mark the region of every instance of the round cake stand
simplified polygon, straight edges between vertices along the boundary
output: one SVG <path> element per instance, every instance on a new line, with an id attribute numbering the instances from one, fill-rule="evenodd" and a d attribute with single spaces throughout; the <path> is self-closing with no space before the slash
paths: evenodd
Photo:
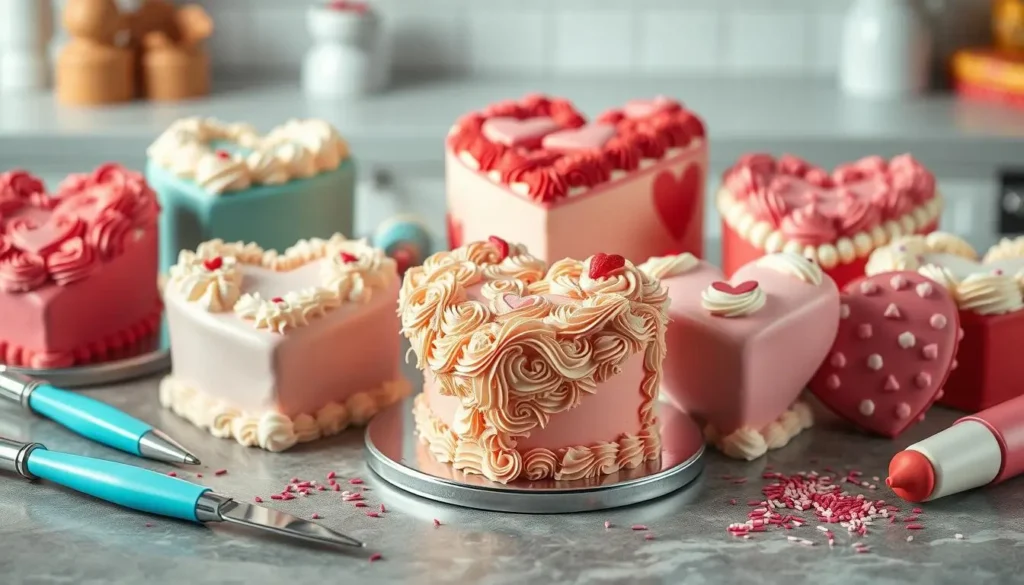
<path id="1" fill-rule="evenodd" d="M 490 481 L 479 475 L 467 475 L 435 460 L 416 435 L 412 413 L 413 403 L 411 397 L 377 414 L 368 425 L 365 436 L 365 451 L 369 469 L 396 487 L 431 500 L 465 507 L 492 511 L 537 514 L 552 514 L 591 511 L 627 506 L 654 499 L 678 490 L 696 480 L 704 467 L 704 442 L 700 429 L 689 416 L 669 404 L 660 403 L 662 450 L 660 459 L 634 469 L 587 480 L 569 481 L 538 481 L 520 480 L 506 485 Z"/>
<path id="2" fill-rule="evenodd" d="M 61 388 L 77 388 L 115 383 L 146 376 L 165 371 L 170 368 L 171 360 L 168 338 L 166 334 L 166 324 L 163 324 L 159 333 L 152 343 L 152 347 L 136 355 L 117 360 L 68 368 L 48 369 L 37 369 L 14 367 L 7 367 L 8 371 L 36 378 Z"/>

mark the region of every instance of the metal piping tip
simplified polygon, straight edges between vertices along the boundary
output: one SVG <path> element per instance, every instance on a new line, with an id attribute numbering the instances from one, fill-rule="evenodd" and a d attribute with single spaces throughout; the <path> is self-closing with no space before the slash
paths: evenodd
<path id="1" fill-rule="evenodd" d="M 249 526 L 276 533 L 284 536 L 327 545 L 363 548 L 366 543 L 318 524 L 271 509 L 231 500 L 229 500 L 219 507 L 218 514 L 222 521 Z"/>
<path id="2" fill-rule="evenodd" d="M 139 445 L 139 454 L 144 457 L 173 464 L 186 464 L 195 465 L 200 463 L 200 460 L 175 441 L 162 432 L 156 429 L 151 429 L 140 438 Z"/>
<path id="3" fill-rule="evenodd" d="M 201 461 L 196 457 L 190 453 L 186 453 L 184 457 L 183 463 L 190 465 L 200 465 Z"/>

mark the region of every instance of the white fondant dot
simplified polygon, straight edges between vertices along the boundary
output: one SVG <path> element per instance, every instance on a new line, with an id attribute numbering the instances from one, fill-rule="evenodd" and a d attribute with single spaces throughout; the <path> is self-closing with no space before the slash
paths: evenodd
<path id="1" fill-rule="evenodd" d="M 849 317 L 850 313 L 850 306 L 844 303 L 840 307 L 840 318 L 845 319 Z"/>
<path id="2" fill-rule="evenodd" d="M 875 405 L 873 401 L 869 399 L 865 399 L 860 402 L 859 407 L 859 411 L 862 415 L 867 416 L 872 416 L 875 410 Z"/>
<path id="3" fill-rule="evenodd" d="M 895 416 L 899 419 L 905 419 L 909 417 L 911 413 L 911 408 L 909 404 L 905 402 L 899 402 L 895 408 Z"/>
<path id="4" fill-rule="evenodd" d="M 898 319 L 902 316 L 898 308 L 894 303 L 890 303 L 885 310 L 884 315 L 886 318 L 893 319 Z"/>
<path id="5" fill-rule="evenodd" d="M 869 323 L 865 323 L 858 326 L 858 337 L 861 339 L 867 339 L 871 338 L 873 333 L 872 327 Z"/>
<path id="6" fill-rule="evenodd" d="M 838 376 L 834 374 L 829 375 L 826 381 L 828 388 L 833 390 L 837 389 L 841 386 L 841 382 Z"/>
<path id="7" fill-rule="evenodd" d="M 915 346 L 916 340 L 915 336 L 911 332 L 907 331 L 902 333 L 898 337 L 898 342 L 901 348 L 907 349 Z"/>
<path id="8" fill-rule="evenodd" d="M 914 381 L 916 386 L 921 389 L 926 389 L 931 383 L 931 375 L 926 372 L 920 372 L 915 376 Z"/>
<path id="9" fill-rule="evenodd" d="M 916 291 L 919 296 L 923 298 L 927 298 L 931 296 L 934 290 L 931 283 L 926 282 L 922 282 L 916 286 Z"/>
<path id="10" fill-rule="evenodd" d="M 881 355 L 877 354 L 871 354 L 867 359 L 867 366 L 871 369 L 877 371 L 883 367 L 884 363 Z"/>
<path id="11" fill-rule="evenodd" d="M 861 282 L 860 289 L 863 295 L 872 295 L 878 293 L 878 286 L 873 281 L 868 280 Z"/>
<path id="12" fill-rule="evenodd" d="M 936 329 L 942 329 L 947 325 L 947 320 L 945 316 L 937 313 L 931 316 L 929 320 L 929 324 Z"/>
<path id="13" fill-rule="evenodd" d="M 905 289 L 908 283 L 905 278 L 901 275 L 894 275 L 890 281 L 890 284 L 893 289 L 898 291 Z"/>
<path id="14" fill-rule="evenodd" d="M 844 354 L 840 352 L 835 352 L 832 356 L 830 360 L 831 365 L 836 368 L 845 368 L 847 361 Z"/>

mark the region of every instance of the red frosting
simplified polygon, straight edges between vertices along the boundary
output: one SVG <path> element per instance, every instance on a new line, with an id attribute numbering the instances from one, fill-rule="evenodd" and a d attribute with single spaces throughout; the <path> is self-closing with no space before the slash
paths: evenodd
<path id="1" fill-rule="evenodd" d="M 780 230 L 788 239 L 810 245 L 830 243 L 841 237 L 850 237 L 873 228 L 885 221 L 898 220 L 935 196 L 935 177 L 910 155 L 902 155 L 887 161 L 877 155 L 839 166 L 831 173 L 795 156 L 783 155 L 777 159 L 768 154 L 750 154 L 742 158 L 724 174 L 723 185 L 757 220 L 767 222 L 772 228 Z"/>
<path id="2" fill-rule="evenodd" d="M 109 261 L 123 253 L 127 236 L 133 228 L 155 228 L 159 209 L 156 196 L 140 173 L 127 170 L 117 164 L 105 164 L 91 173 L 69 175 L 59 186 L 55 195 L 46 195 L 42 181 L 20 170 L 0 174 L 0 290 L 7 292 L 28 292 L 48 283 L 64 286 L 88 277 L 100 263 Z"/>
<path id="3" fill-rule="evenodd" d="M 703 121 L 674 101 L 659 97 L 640 115 L 628 115 L 621 109 L 608 110 L 599 116 L 595 121 L 615 126 L 617 134 L 598 149 L 564 153 L 548 151 L 539 146 L 511 148 L 487 139 L 482 126 L 491 118 L 514 118 L 522 120 L 540 117 L 551 117 L 558 125 L 556 131 L 583 126 L 588 122 L 569 100 L 533 94 L 518 101 L 509 100 L 492 104 L 480 112 L 466 115 L 458 121 L 447 139 L 448 149 L 457 154 L 465 153 L 474 159 L 482 172 L 497 171 L 499 180 L 506 185 L 525 184 L 528 188 L 528 196 L 536 201 L 553 202 L 567 196 L 570 187 L 593 187 L 610 180 L 614 170 L 633 171 L 639 168 L 641 159 L 661 159 L 670 148 L 686 147 L 695 139 L 706 136 Z"/>

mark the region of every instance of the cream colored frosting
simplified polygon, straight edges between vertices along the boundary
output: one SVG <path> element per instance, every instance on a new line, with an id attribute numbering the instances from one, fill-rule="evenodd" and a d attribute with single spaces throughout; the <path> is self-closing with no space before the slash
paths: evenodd
<path id="1" fill-rule="evenodd" d="M 700 261 L 696 257 L 689 253 L 683 253 L 681 254 L 656 257 L 652 257 L 638 267 L 642 271 L 652 278 L 659 279 L 670 278 L 688 272 L 698 266 Z"/>
<path id="2" fill-rule="evenodd" d="M 745 427 L 737 430 L 723 437 L 711 425 L 705 429 L 705 436 L 724 454 L 729 457 L 750 461 L 762 456 L 769 450 L 783 447 L 802 431 L 813 426 L 813 412 L 806 403 L 798 401 L 794 404 L 776 420 L 762 429 L 756 429 Z"/>
<path id="3" fill-rule="evenodd" d="M 711 285 L 703 291 L 701 299 L 703 308 L 716 316 L 731 318 L 742 317 L 751 315 L 763 308 L 766 302 L 766 295 L 761 287 L 757 286 L 746 292 L 739 294 L 724 292 Z"/>
<path id="4" fill-rule="evenodd" d="M 506 483 L 519 477 L 546 478 L 593 477 L 616 467 L 622 448 L 586 445 L 558 455 L 534 453 L 528 460 L 516 447 L 517 438 L 548 422 L 551 416 L 576 406 L 587 391 L 617 373 L 621 363 L 639 351 L 645 352 L 644 375 L 640 390 L 644 398 L 639 414 L 642 430 L 647 432 L 646 446 L 657 441 L 655 406 L 665 349 L 664 338 L 666 293 L 659 283 L 626 260 L 622 267 L 598 278 L 589 277 L 591 261 L 561 260 L 545 272 L 543 262 L 532 257 L 519 245 L 509 242 L 507 257 L 495 242 L 473 242 L 450 252 L 438 252 L 407 272 L 398 299 L 404 335 L 410 340 L 419 368 L 429 370 L 446 392 L 458 397 L 463 407 L 451 429 L 432 419 L 428 407 L 419 408 L 421 436 L 437 459 L 468 473 L 479 473 L 494 481 Z M 542 297 L 549 294 L 569 297 L 573 302 L 557 305 Z M 478 287 L 490 304 L 470 299 L 469 288 Z M 636 440 L 631 440 L 625 463 L 636 460 Z M 656 448 L 643 450 L 643 460 L 659 456 Z M 507 300 L 505 294 L 533 298 Z"/>
<path id="5" fill-rule="evenodd" d="M 794 253 L 784 252 L 767 255 L 757 260 L 757 266 L 771 269 L 795 277 L 806 283 L 816 286 L 821 284 L 823 277 L 823 272 L 820 266 L 813 259 Z"/>
<path id="6" fill-rule="evenodd" d="M 834 243 L 828 243 L 817 246 L 806 246 L 797 241 L 789 240 L 779 229 L 774 229 L 766 222 L 758 221 L 745 205 L 736 200 L 728 189 L 721 188 L 716 197 L 717 207 L 726 224 L 740 236 L 756 247 L 770 253 L 785 251 L 800 254 L 810 258 L 827 270 L 868 256 L 874 250 L 901 236 L 913 234 L 936 221 L 942 213 L 942 200 L 938 193 L 931 199 L 921 204 L 895 221 L 890 221 L 866 231 L 840 238 Z"/>
<path id="7" fill-rule="evenodd" d="M 187 251 L 180 252 L 178 263 L 170 268 L 168 284 L 188 301 L 198 303 L 211 312 L 233 311 L 240 318 L 251 321 L 256 328 L 282 333 L 305 325 L 346 303 L 368 303 L 375 292 L 388 289 L 398 277 L 395 262 L 381 251 L 369 245 L 366 240 L 348 240 L 338 233 L 327 240 L 316 238 L 301 240 L 281 254 L 273 250 L 265 251 L 254 243 L 226 243 L 221 240 L 211 240 L 200 245 L 195 253 Z M 258 293 L 242 294 L 242 266 L 251 265 L 277 271 L 290 271 L 310 262 L 326 259 L 321 265 L 319 286 L 292 291 L 277 299 L 264 299 Z M 223 264 L 216 270 L 208 270 L 207 261 L 218 257 Z"/>
<path id="8" fill-rule="evenodd" d="M 1013 274 L 1003 274 L 988 264 L 1024 258 L 1024 238 L 1004 239 L 987 252 L 983 264 L 973 264 L 979 257 L 973 247 L 961 238 L 950 234 L 936 232 L 925 237 L 901 238 L 874 252 L 866 265 L 866 273 L 870 275 L 896 270 L 915 270 L 948 290 L 961 309 L 981 315 L 996 315 L 1014 312 L 1024 309 L 1024 271 L 1019 270 Z"/>
<path id="9" fill-rule="evenodd" d="M 180 177 L 193 180 L 210 194 L 219 194 L 248 189 L 252 185 L 279 185 L 294 179 L 306 178 L 335 169 L 349 157 L 349 147 L 334 127 L 321 119 L 291 120 L 261 138 L 251 124 L 227 124 L 213 119 L 187 118 L 173 123 L 147 150 L 148 156 L 159 166 Z M 225 157 L 214 151 L 212 145 L 213 141 L 227 141 L 249 151 L 243 155 L 233 154 Z"/>
<path id="10" fill-rule="evenodd" d="M 238 263 L 234 257 L 221 257 L 221 267 L 212 270 L 207 266 L 204 257 L 189 251 L 180 251 L 178 263 L 170 268 L 169 273 L 168 284 L 188 301 L 198 304 L 210 312 L 223 312 L 231 310 L 241 294 L 242 274 Z"/>
<path id="11" fill-rule="evenodd" d="M 186 381 L 167 376 L 160 382 L 159 399 L 162 405 L 219 438 L 234 439 L 242 445 L 277 452 L 286 450 L 298 443 L 306 442 L 340 433 L 351 425 L 363 423 L 379 410 L 408 396 L 411 390 L 409 383 L 401 377 L 378 388 L 352 394 L 343 404 L 332 402 L 319 409 L 316 413 L 300 414 L 292 418 L 272 410 L 256 413 L 244 412 L 224 402 L 201 393 Z"/>

